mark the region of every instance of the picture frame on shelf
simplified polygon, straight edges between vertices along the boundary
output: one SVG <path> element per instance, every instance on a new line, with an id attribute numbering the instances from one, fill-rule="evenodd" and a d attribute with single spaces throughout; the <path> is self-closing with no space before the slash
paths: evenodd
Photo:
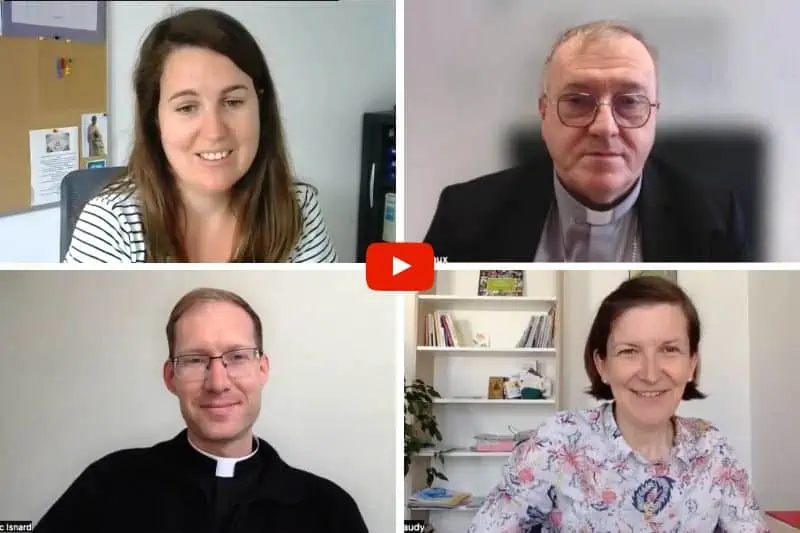
<path id="1" fill-rule="evenodd" d="M 480 270 L 478 284 L 478 296 L 502 296 L 519 297 L 524 295 L 524 270 Z"/>
<path id="2" fill-rule="evenodd" d="M 505 381 L 504 377 L 497 376 L 493 376 L 489 378 L 488 394 L 487 395 L 488 399 L 497 399 L 502 400 L 505 396 L 504 392 L 505 386 Z"/>
<path id="3" fill-rule="evenodd" d="M 478 348 L 490 348 L 490 338 L 488 334 L 480 332 L 476 332 L 473 336 L 472 341 L 473 343 L 473 347 Z"/>

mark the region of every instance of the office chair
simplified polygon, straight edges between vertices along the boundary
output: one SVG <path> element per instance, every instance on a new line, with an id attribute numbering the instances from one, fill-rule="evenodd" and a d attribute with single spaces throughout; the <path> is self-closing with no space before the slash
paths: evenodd
<path id="1" fill-rule="evenodd" d="M 125 167 L 105 167 L 101 168 L 82 169 L 71 172 L 64 177 L 61 183 L 60 212 L 61 217 L 60 228 L 60 255 L 62 262 L 69 247 L 75 224 L 85 204 Z"/>

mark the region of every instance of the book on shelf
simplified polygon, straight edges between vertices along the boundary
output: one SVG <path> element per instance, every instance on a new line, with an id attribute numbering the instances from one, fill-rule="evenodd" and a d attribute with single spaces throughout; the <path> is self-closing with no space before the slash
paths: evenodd
<path id="1" fill-rule="evenodd" d="M 425 323 L 424 340 L 426 346 L 435 347 L 457 347 L 462 346 L 453 319 L 449 313 L 441 311 L 434 311 L 426 314 Z"/>
<path id="2" fill-rule="evenodd" d="M 513 452 L 513 446 L 510 450 L 504 449 L 494 449 L 482 447 L 477 444 L 462 446 L 434 447 L 426 447 L 419 451 L 419 456 L 439 458 L 451 455 L 475 455 L 486 454 L 487 456 L 499 453 L 509 453 Z M 512 441 L 513 445 L 516 441 Z"/>
<path id="3" fill-rule="evenodd" d="M 411 510 L 416 507 L 423 508 L 433 508 L 450 509 L 462 506 L 468 502 L 472 496 L 469 492 L 455 491 L 442 487 L 429 487 L 418 491 L 411 496 L 408 501 L 408 506 Z"/>
<path id="4" fill-rule="evenodd" d="M 465 502 L 463 506 L 464 508 L 477 510 L 481 508 L 486 499 L 486 496 L 477 496 L 471 495 L 468 501 Z"/>
<path id="5" fill-rule="evenodd" d="M 505 434 L 482 433 L 474 436 L 474 442 L 467 446 L 426 446 L 419 452 L 426 455 L 436 456 L 439 455 L 445 456 L 449 454 L 462 452 L 486 453 L 490 454 L 499 453 L 511 453 L 517 445 L 531 437 L 536 431 L 535 429 L 519 430 L 509 427 L 509 433 Z"/>
<path id="6" fill-rule="evenodd" d="M 518 348 L 553 348 L 554 342 L 555 306 L 546 313 L 536 313 L 532 315 L 526 328 L 516 346 Z"/>
<path id="7" fill-rule="evenodd" d="M 516 444 L 514 435 L 512 434 L 507 435 L 491 434 L 480 434 L 475 436 L 475 443 L 471 448 L 477 452 L 484 452 L 497 453 L 512 452 Z"/>

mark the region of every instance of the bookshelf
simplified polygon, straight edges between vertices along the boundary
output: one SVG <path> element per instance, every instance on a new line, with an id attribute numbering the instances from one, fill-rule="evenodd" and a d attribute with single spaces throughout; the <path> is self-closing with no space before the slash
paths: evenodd
<path id="1" fill-rule="evenodd" d="M 563 272 L 532 270 L 523 272 L 523 290 L 520 296 L 478 296 L 480 269 L 470 270 L 437 270 L 434 287 L 428 292 L 416 294 L 406 302 L 412 309 L 405 315 L 413 320 L 406 338 L 414 338 L 414 346 L 407 349 L 407 356 L 414 359 L 407 367 L 410 378 L 418 378 L 433 386 L 443 396 L 435 402 L 435 414 L 444 439 L 436 449 L 425 450 L 415 457 L 406 480 L 408 496 L 425 486 L 425 467 L 432 465 L 448 476 L 449 482 L 437 482 L 433 485 L 470 493 L 479 498 L 486 495 L 501 478 L 503 466 L 512 453 L 508 451 L 474 451 L 475 435 L 488 434 L 508 435 L 515 431 L 531 430 L 561 408 L 561 330 L 563 307 Z M 533 364 L 552 382 L 550 397 L 533 399 L 488 399 L 490 377 L 511 377 Z M 475 504 L 445 509 L 421 507 L 406 508 L 407 518 L 429 520 L 438 533 L 461 533 L 466 530 L 476 509 Z M 519 343 L 533 315 L 546 316 L 552 308 L 552 340 L 539 336 L 540 343 L 519 347 Z M 441 331 L 438 340 L 429 334 L 434 323 L 442 323 L 441 316 L 447 316 L 441 328 L 453 328 L 450 337 Z M 478 333 L 488 340 L 488 346 L 474 346 L 474 338 Z M 444 340 L 457 340 L 444 347 L 437 344 Z"/>

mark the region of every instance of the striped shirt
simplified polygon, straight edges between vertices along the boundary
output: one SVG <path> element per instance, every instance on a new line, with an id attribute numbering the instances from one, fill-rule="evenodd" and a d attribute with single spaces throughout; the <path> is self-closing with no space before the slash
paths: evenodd
<path id="1" fill-rule="evenodd" d="M 65 255 L 64 263 L 133 263 L 146 262 L 146 251 L 138 195 L 134 193 L 110 193 L 97 196 L 88 202 L 79 216 L 73 231 L 70 246 Z M 288 262 L 297 263 L 314 263 L 337 262 L 337 256 L 323 218 L 321 209 L 314 189 L 306 185 L 296 185 L 296 194 L 303 221 L 302 232 L 297 244 L 291 253 Z"/>

